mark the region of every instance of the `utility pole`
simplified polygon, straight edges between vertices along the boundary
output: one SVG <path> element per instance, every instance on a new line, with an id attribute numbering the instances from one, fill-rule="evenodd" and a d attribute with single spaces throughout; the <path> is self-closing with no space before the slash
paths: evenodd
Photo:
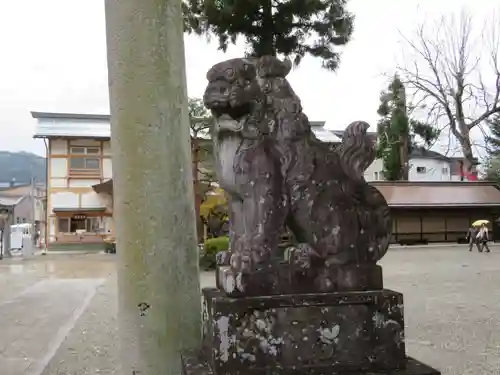
<path id="1" fill-rule="evenodd" d="M 30 214 L 31 231 L 30 244 L 30 256 L 34 253 L 36 246 L 36 240 L 37 236 L 36 234 L 38 230 L 36 226 L 36 208 L 37 204 L 36 189 L 36 181 L 34 177 L 31 178 L 30 193 L 30 203 L 31 207 Z"/>
<path id="2" fill-rule="evenodd" d="M 10 250 L 11 242 L 10 238 L 11 236 L 11 225 L 13 222 L 13 215 L 14 209 L 11 205 L 7 207 L 2 207 L 0 215 L 0 221 L 2 241 L 1 246 L 1 255 L 0 259 L 13 257 Z"/>
<path id="3" fill-rule="evenodd" d="M 111 137 L 113 157 L 114 209 L 117 238 L 119 319 L 122 373 L 140 375 L 177 375 L 181 373 L 180 350 L 197 347 L 201 334 L 201 308 L 192 169 L 183 39 L 183 20 L 180 0 L 106 0 L 106 19 L 111 116 Z"/>
<path id="4" fill-rule="evenodd" d="M 4 256 L 4 251 L 5 243 L 4 232 L 8 216 L 3 209 L 1 210 L 0 211 L 0 260 L 2 260 Z"/>

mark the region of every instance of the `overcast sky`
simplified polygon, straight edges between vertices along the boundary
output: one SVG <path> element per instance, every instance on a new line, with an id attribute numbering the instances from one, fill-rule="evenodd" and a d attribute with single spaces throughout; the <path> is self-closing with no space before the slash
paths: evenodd
<path id="1" fill-rule="evenodd" d="M 43 155 L 45 151 L 42 141 L 32 140 L 35 122 L 30 115 L 30 111 L 96 113 L 108 113 L 108 98 L 104 14 L 104 0 L 0 0 L 0 44 L 1 48 L 0 75 L 0 150 L 18 151 L 23 150 Z M 480 22 L 500 7 L 498 0 L 351 0 L 349 6 L 356 16 L 353 39 L 343 52 L 340 68 L 335 74 L 321 69 L 319 61 L 307 57 L 289 76 L 292 85 L 303 101 L 304 109 L 310 120 L 326 120 L 329 128 L 342 129 L 350 122 L 358 119 L 370 122 L 374 131 L 377 118 L 376 111 L 379 101 L 379 93 L 387 84 L 384 73 L 392 74 L 401 50 L 399 31 L 408 36 L 423 17 L 430 19 L 452 12 L 458 13 L 465 6 Z M 230 48 L 226 54 L 219 52 L 215 44 L 210 44 L 203 38 L 188 35 L 185 42 L 189 96 L 201 97 L 206 84 L 205 73 L 214 64 L 224 59 L 242 56 L 242 46 Z"/>

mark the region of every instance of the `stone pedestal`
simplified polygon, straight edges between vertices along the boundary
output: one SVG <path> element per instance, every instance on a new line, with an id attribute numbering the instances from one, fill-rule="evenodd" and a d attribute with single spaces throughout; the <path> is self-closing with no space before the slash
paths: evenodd
<path id="1" fill-rule="evenodd" d="M 184 375 L 212 374 L 217 375 L 250 374 L 277 374 L 308 373 L 321 375 L 362 374 L 378 374 L 437 375 L 439 372 L 405 356 L 403 300 L 402 294 L 388 290 L 349 292 L 293 294 L 232 298 L 217 289 L 204 289 L 203 349 L 198 353 L 183 353 Z"/>
<path id="2" fill-rule="evenodd" d="M 357 371 L 343 372 L 338 372 L 330 368 L 315 369 L 303 368 L 295 370 L 285 370 L 277 368 L 269 371 L 265 375 L 293 375 L 298 374 L 317 375 L 440 375 L 440 372 L 412 358 L 408 357 L 406 360 L 406 365 L 405 369 L 377 372 L 371 371 L 361 372 Z M 198 354 L 200 353 L 186 353 L 182 357 L 182 365 L 183 371 L 182 375 L 215 375 L 215 374 L 203 357 Z M 240 372 L 233 372 L 234 375 Z M 247 372 L 252 374 L 252 371 Z"/>

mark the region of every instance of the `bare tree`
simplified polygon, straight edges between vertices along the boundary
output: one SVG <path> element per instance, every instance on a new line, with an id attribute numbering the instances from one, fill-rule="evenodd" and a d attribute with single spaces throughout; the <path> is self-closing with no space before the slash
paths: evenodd
<path id="1" fill-rule="evenodd" d="M 449 127 L 449 134 L 456 138 L 464 156 L 464 166 L 468 172 L 474 163 L 474 159 L 470 134 L 473 128 L 482 126 L 486 120 L 496 113 L 500 113 L 500 37 L 495 22 L 485 26 L 479 38 L 475 39 L 473 33 L 473 20 L 469 14 L 463 12 L 458 20 L 453 17 L 442 17 L 437 24 L 420 24 L 412 38 L 402 36 L 412 56 L 405 55 L 405 63 L 397 67 L 404 82 L 413 92 L 415 102 L 430 115 L 439 131 Z"/>

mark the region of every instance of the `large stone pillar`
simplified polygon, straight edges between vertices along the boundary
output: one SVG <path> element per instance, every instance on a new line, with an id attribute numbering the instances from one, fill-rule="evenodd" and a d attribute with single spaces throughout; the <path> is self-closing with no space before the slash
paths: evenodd
<path id="1" fill-rule="evenodd" d="M 181 0 L 106 0 L 106 18 L 112 137 L 114 195 L 114 216 L 116 221 L 122 374 L 133 375 L 178 375 L 180 371 L 180 350 L 196 346 L 201 336 L 199 279 L 187 104 Z"/>

